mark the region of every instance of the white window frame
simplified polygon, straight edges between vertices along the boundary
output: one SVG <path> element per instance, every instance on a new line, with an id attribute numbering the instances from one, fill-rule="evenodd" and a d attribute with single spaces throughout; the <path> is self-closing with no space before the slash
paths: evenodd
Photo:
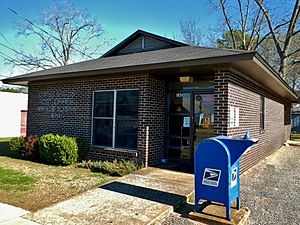
<path id="1" fill-rule="evenodd" d="M 92 113 L 91 132 L 91 146 L 104 148 L 121 149 L 115 147 L 116 124 L 116 113 L 117 101 L 116 103 L 117 97 L 117 92 L 120 91 L 139 91 L 139 89 L 111 89 L 109 90 L 97 90 L 93 91 L 92 100 Z M 112 119 L 113 121 L 113 126 L 112 133 L 113 131 L 112 138 L 112 146 L 108 146 L 96 145 L 93 144 L 94 123 L 94 119 Z M 94 103 L 95 93 L 97 93 L 98 92 L 112 92 L 114 93 L 113 113 L 113 117 L 94 117 Z M 125 149 L 129 151 L 132 150 L 136 150 L 134 149 Z"/>
<path id="2" fill-rule="evenodd" d="M 265 128 L 265 110 L 266 112 L 265 106 L 266 106 L 265 102 L 265 98 L 264 96 L 260 96 L 260 118 L 259 116 L 260 120 L 260 130 L 264 130 Z"/>

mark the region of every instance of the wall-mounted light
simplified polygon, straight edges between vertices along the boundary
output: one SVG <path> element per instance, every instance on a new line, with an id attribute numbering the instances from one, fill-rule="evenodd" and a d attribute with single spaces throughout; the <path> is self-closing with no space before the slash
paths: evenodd
<path id="1" fill-rule="evenodd" d="M 184 77 L 180 77 L 180 82 L 185 83 L 189 83 L 193 82 L 193 77 L 189 76 L 182 76 Z"/>

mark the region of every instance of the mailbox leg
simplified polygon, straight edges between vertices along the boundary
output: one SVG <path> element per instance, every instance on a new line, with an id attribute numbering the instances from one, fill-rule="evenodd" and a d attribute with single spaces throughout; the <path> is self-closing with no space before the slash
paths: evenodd
<path id="1" fill-rule="evenodd" d="M 240 197 L 237 197 L 236 200 L 236 205 L 238 210 L 240 210 Z"/>
<path id="2" fill-rule="evenodd" d="M 198 195 L 197 191 L 195 191 L 195 212 L 200 212 L 199 202 L 200 198 L 199 200 L 199 193 Z"/>
<path id="3" fill-rule="evenodd" d="M 230 205 L 228 206 L 227 204 L 226 209 L 226 219 L 230 221 L 231 219 L 231 212 Z"/>

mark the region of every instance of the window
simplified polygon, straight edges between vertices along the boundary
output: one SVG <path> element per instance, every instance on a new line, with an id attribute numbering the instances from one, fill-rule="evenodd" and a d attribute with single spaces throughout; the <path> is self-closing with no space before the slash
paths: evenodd
<path id="1" fill-rule="evenodd" d="M 284 125 L 290 125 L 291 123 L 291 107 L 289 105 L 285 105 L 284 108 Z M 298 116 L 297 118 L 299 119 Z"/>
<path id="2" fill-rule="evenodd" d="M 136 149 L 137 147 L 137 129 L 138 107 L 138 90 L 116 90 L 112 91 L 104 91 L 94 92 L 93 126 L 93 134 L 92 141 L 93 145 L 109 147 L 115 148 Z"/>
<path id="3" fill-rule="evenodd" d="M 261 96 L 260 99 L 260 129 L 264 129 L 265 127 L 265 98 Z"/>

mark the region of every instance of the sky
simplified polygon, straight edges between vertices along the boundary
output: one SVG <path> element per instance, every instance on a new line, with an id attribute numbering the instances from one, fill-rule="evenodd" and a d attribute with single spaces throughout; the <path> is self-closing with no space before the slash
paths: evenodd
<path id="1" fill-rule="evenodd" d="M 101 24 L 105 32 L 105 36 L 111 39 L 110 45 L 102 48 L 99 53 L 99 56 L 107 51 L 138 29 L 140 29 L 173 39 L 180 34 L 180 21 L 189 18 L 196 18 L 198 21 L 198 25 L 203 32 L 213 27 L 215 33 L 221 30 L 220 24 L 222 17 L 220 13 L 212 10 L 209 3 L 212 0 L 148 0 L 144 1 L 138 0 L 68 0 L 78 8 L 97 18 L 97 22 Z M 34 21 L 41 19 L 41 12 L 46 9 L 52 2 L 58 2 L 58 0 L 0 0 L 0 43 L 5 43 L 15 48 L 20 46 L 24 49 L 30 51 L 38 48 L 37 43 L 29 38 L 21 38 L 16 35 L 17 29 L 17 24 L 25 22 L 2 5 L 9 7 L 28 19 Z M 283 8 L 293 9 L 294 0 L 269 0 L 268 3 L 281 12 Z M 24 72 L 17 69 L 12 71 L 11 66 L 4 64 L 0 56 L 0 79 L 4 76 L 11 76 L 20 74 Z M 0 51 L 6 51 L 2 49 L 0 45 Z"/>
<path id="2" fill-rule="evenodd" d="M 105 52 L 138 29 L 140 29 L 160 35 L 172 38 L 176 35 L 180 34 L 180 30 L 179 21 L 188 17 L 198 18 L 200 26 L 204 29 L 217 24 L 217 17 L 212 15 L 206 0 L 205 1 L 195 0 L 150 0 L 145 1 L 135 0 L 111 0 L 107 1 L 79 0 L 73 0 L 72 3 L 78 8 L 82 9 L 97 18 L 97 20 L 102 26 L 107 37 L 112 38 L 110 45 L 105 47 L 101 51 Z M 10 43 L 13 46 L 21 46 L 26 49 L 36 48 L 30 39 L 21 39 L 16 36 L 16 31 L 17 24 L 23 21 L 0 4 L 0 34 L 6 38 L 0 37 L 0 42 Z M 40 18 L 40 12 L 48 6 L 52 2 L 48 0 L 0 0 L 0 2 L 9 7 L 30 20 L 36 21 Z M 7 74 L 11 71 L 11 67 L 0 62 L 0 75 L 16 75 L 21 72 L 16 70 L 11 74 Z"/>

